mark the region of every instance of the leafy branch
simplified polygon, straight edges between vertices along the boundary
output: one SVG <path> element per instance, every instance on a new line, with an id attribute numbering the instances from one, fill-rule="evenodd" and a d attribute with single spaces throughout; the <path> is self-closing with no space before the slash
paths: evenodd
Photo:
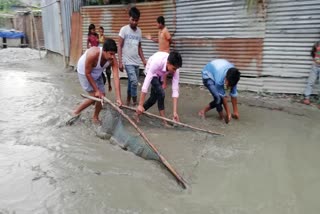
<path id="1" fill-rule="evenodd" d="M 4 11 L 8 11 L 12 6 L 21 4 L 22 3 L 18 0 L 0 0 L 0 10 Z"/>

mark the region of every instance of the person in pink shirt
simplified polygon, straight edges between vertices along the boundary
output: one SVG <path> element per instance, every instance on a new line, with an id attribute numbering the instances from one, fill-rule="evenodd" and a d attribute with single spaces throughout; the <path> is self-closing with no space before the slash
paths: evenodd
<path id="1" fill-rule="evenodd" d="M 152 55 L 149 59 L 146 66 L 146 75 L 141 91 L 140 99 L 139 104 L 135 112 L 139 115 L 150 108 L 157 102 L 158 104 L 158 109 L 161 116 L 165 118 L 164 104 L 165 92 L 162 86 L 163 82 L 162 80 L 165 75 L 169 73 L 173 74 L 172 85 L 173 111 L 173 118 L 175 121 L 179 121 L 179 118 L 177 110 L 177 100 L 179 96 L 179 69 L 182 65 L 182 60 L 181 55 L 177 52 L 170 52 L 170 54 L 166 52 L 161 52 L 159 51 Z M 148 89 L 151 84 L 151 91 L 150 96 L 146 102 L 145 99 Z M 164 120 L 164 125 L 167 125 L 165 121 Z"/>

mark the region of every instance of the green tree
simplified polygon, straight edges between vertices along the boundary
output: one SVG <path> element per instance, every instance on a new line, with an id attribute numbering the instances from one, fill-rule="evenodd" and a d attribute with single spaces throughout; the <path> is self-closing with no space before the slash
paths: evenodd
<path id="1" fill-rule="evenodd" d="M 12 6 L 21 4 L 22 3 L 18 0 L 0 0 L 0 10 L 4 11 L 8 11 Z"/>

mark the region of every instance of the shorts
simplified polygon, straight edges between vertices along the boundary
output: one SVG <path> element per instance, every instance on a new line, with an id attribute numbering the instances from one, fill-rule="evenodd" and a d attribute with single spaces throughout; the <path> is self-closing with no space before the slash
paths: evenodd
<path id="1" fill-rule="evenodd" d="M 88 80 L 86 76 L 82 74 L 79 74 L 78 72 L 78 76 L 80 83 L 81 87 L 87 92 L 92 93 L 90 92 L 94 92 L 94 90 Z M 100 91 L 105 94 L 105 88 L 103 80 L 102 75 L 96 80 L 94 80 L 99 90 Z"/>

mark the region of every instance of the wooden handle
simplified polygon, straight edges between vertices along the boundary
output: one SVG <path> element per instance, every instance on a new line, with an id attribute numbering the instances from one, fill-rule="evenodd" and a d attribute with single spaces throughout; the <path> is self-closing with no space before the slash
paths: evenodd
<path id="1" fill-rule="evenodd" d="M 169 163 L 160 153 L 158 150 L 150 141 L 146 136 L 143 131 L 139 128 L 131 118 L 123 112 L 120 108 L 105 97 L 104 96 L 103 100 L 113 107 L 117 112 L 121 114 L 124 118 L 128 120 L 133 127 L 137 130 L 140 135 L 151 149 L 158 155 L 161 161 L 161 162 L 177 180 L 180 185 L 185 189 L 187 188 L 187 185 L 183 178 L 179 175 L 176 171 Z M 87 95 L 82 94 L 80 95 L 86 98 L 101 102 L 101 99 Z"/>
<path id="2" fill-rule="evenodd" d="M 223 134 L 216 132 L 215 132 L 208 130 L 196 127 L 183 123 L 172 120 L 161 116 L 157 115 L 144 111 L 143 114 L 162 120 L 164 120 L 168 122 L 170 122 L 177 125 L 188 128 L 199 131 L 208 133 L 213 135 L 217 135 L 224 136 Z M 124 108 L 132 111 L 136 111 L 136 109 L 125 105 L 122 105 L 121 108 Z"/>

